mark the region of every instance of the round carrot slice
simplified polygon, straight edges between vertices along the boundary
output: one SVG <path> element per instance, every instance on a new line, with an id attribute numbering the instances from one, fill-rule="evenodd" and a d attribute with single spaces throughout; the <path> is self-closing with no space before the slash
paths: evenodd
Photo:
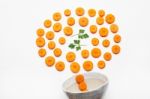
<path id="1" fill-rule="evenodd" d="M 95 9 L 90 9 L 88 10 L 88 14 L 90 17 L 94 17 L 96 14 L 96 13 Z"/>
<path id="2" fill-rule="evenodd" d="M 115 19 L 115 16 L 112 14 L 108 14 L 105 19 L 108 24 L 110 24 L 114 23 Z"/>
<path id="3" fill-rule="evenodd" d="M 106 61 L 110 61 L 112 57 L 111 53 L 107 52 L 106 52 L 103 57 Z"/>
<path id="4" fill-rule="evenodd" d="M 77 84 L 79 84 L 84 81 L 84 76 L 82 74 L 78 74 L 75 78 Z"/>
<path id="5" fill-rule="evenodd" d="M 60 61 L 58 61 L 55 65 L 56 70 L 59 71 L 63 71 L 65 69 L 65 65 L 64 62 Z"/>
<path id="6" fill-rule="evenodd" d="M 70 27 L 68 26 L 63 29 L 64 30 L 64 34 L 67 36 L 69 36 L 73 34 L 73 29 Z"/>
<path id="7" fill-rule="evenodd" d="M 89 51 L 85 49 L 81 51 L 81 56 L 84 58 L 88 58 L 89 56 Z"/>
<path id="8" fill-rule="evenodd" d="M 72 62 L 70 66 L 70 70 L 74 73 L 78 73 L 80 70 L 80 65 L 76 62 Z"/>
<path id="9" fill-rule="evenodd" d="M 113 33 L 117 33 L 119 28 L 118 25 L 114 24 L 111 24 L 110 27 L 111 32 Z"/>
<path id="10" fill-rule="evenodd" d="M 80 7 L 76 8 L 76 9 L 75 13 L 76 11 L 76 15 L 80 16 L 84 15 L 84 9 Z"/>
<path id="11" fill-rule="evenodd" d="M 94 34 L 97 32 L 97 26 L 95 25 L 91 25 L 90 27 L 90 31 L 93 35 Z"/>
<path id="12" fill-rule="evenodd" d="M 54 41 L 49 41 L 48 46 L 49 49 L 54 49 L 56 45 Z"/>
<path id="13" fill-rule="evenodd" d="M 97 64 L 98 68 L 102 69 L 105 68 L 105 61 L 101 60 L 100 61 L 99 60 Z"/>
<path id="14" fill-rule="evenodd" d="M 104 22 L 104 18 L 102 17 L 97 17 L 96 22 L 98 25 L 102 25 Z"/>
<path id="15" fill-rule="evenodd" d="M 92 61 L 86 61 L 83 63 L 83 67 L 85 71 L 91 71 L 93 69 L 93 65 Z"/>
<path id="16" fill-rule="evenodd" d="M 38 50 L 38 53 L 40 57 L 44 57 L 46 54 L 46 50 L 43 48 L 42 48 Z"/>
<path id="17" fill-rule="evenodd" d="M 116 45 L 112 46 L 112 51 L 114 54 L 118 54 L 120 51 L 120 46 L 119 45 Z"/>
<path id="18" fill-rule="evenodd" d="M 50 31 L 49 30 L 46 34 L 46 37 L 48 40 L 52 40 L 53 39 L 55 35 L 54 36 L 54 32 Z"/>
<path id="19" fill-rule="evenodd" d="M 51 27 L 52 22 L 50 21 L 52 20 L 46 19 L 44 22 L 44 26 L 47 28 Z"/>
<path id="20" fill-rule="evenodd" d="M 113 36 L 115 37 L 113 38 L 115 43 L 119 43 L 121 40 L 121 36 L 117 34 L 118 35 Z"/>
<path id="21" fill-rule="evenodd" d="M 45 39 L 42 37 L 38 37 L 36 40 L 36 45 L 39 47 L 43 47 L 45 44 Z"/>
<path id="22" fill-rule="evenodd" d="M 98 13 L 100 17 L 103 17 L 105 15 L 105 11 L 103 10 L 99 10 Z"/>
<path id="23" fill-rule="evenodd" d="M 73 17 L 69 17 L 67 20 L 67 24 L 71 26 L 73 26 L 75 23 L 75 19 Z"/>
<path id="24" fill-rule="evenodd" d="M 104 47 L 108 47 L 110 45 L 110 41 L 108 39 L 104 39 L 106 40 L 103 40 L 102 44 Z"/>
<path id="25" fill-rule="evenodd" d="M 56 57 L 57 57 L 61 56 L 62 52 L 63 51 L 59 48 L 55 48 L 53 52 Z"/>
<path id="26" fill-rule="evenodd" d="M 104 27 L 102 27 L 99 31 L 99 35 L 102 37 L 106 37 L 108 34 L 108 29 Z"/>
<path id="27" fill-rule="evenodd" d="M 44 35 L 45 32 L 44 29 L 40 28 L 39 29 L 38 28 L 36 32 L 37 36 L 39 36 L 40 37 Z"/>
<path id="28" fill-rule="evenodd" d="M 91 51 L 91 55 L 95 58 L 99 58 L 101 55 L 101 50 L 98 48 L 93 48 Z"/>
<path id="29" fill-rule="evenodd" d="M 69 52 L 66 54 L 66 58 L 68 62 L 73 62 L 75 60 L 76 56 L 74 52 Z"/>
<path id="30" fill-rule="evenodd" d="M 58 12 L 57 12 L 53 14 L 53 18 L 55 21 L 59 21 L 61 18 L 61 14 Z"/>
<path id="31" fill-rule="evenodd" d="M 99 40 L 96 38 L 92 38 L 91 42 L 93 46 L 97 46 L 99 44 Z"/>
<path id="32" fill-rule="evenodd" d="M 85 82 L 81 82 L 79 85 L 80 92 L 81 91 L 87 91 L 87 84 Z"/>
<path id="33" fill-rule="evenodd" d="M 64 12 L 65 17 L 66 16 L 70 16 L 71 15 L 71 11 L 68 9 L 67 8 Z"/>
<path id="34" fill-rule="evenodd" d="M 79 20 L 79 25 L 83 27 L 84 27 L 88 25 L 88 18 L 84 17 L 81 17 Z"/>
<path id="35" fill-rule="evenodd" d="M 45 58 L 45 62 L 48 67 L 49 67 L 53 66 L 55 62 L 55 58 L 53 56 L 49 56 Z"/>
<path id="36" fill-rule="evenodd" d="M 53 25 L 53 29 L 56 33 L 57 32 L 61 31 L 62 27 L 61 23 L 56 23 Z"/>
<path id="37" fill-rule="evenodd" d="M 65 44 L 66 41 L 64 37 L 60 37 L 59 40 L 58 40 L 61 45 Z"/>

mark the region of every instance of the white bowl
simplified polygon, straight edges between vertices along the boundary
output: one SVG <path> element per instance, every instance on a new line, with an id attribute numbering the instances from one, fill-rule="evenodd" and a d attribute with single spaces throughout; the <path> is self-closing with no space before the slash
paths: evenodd
<path id="1" fill-rule="evenodd" d="M 85 78 L 86 84 L 87 82 L 88 91 L 82 92 L 79 90 L 75 81 L 75 76 L 72 77 L 66 80 L 63 84 L 63 90 L 69 98 L 70 99 L 101 99 L 106 90 L 108 84 L 108 80 L 106 76 L 102 74 L 98 73 L 86 73 L 84 74 L 83 74 Z"/>

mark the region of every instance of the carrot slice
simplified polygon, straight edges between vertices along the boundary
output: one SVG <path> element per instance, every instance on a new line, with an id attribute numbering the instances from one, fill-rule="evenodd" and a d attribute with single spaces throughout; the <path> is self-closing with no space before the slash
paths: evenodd
<path id="1" fill-rule="evenodd" d="M 59 12 L 55 12 L 53 15 L 53 19 L 56 21 L 59 21 L 61 18 L 61 14 Z"/>
<path id="2" fill-rule="evenodd" d="M 37 36 L 39 36 L 40 37 L 44 35 L 45 32 L 44 29 L 40 28 L 39 29 L 38 28 L 36 32 Z"/>
<path id="3" fill-rule="evenodd" d="M 49 41 L 48 46 L 49 49 L 54 49 L 56 45 L 54 41 Z"/>
<path id="4" fill-rule="evenodd" d="M 49 67 L 53 66 L 55 62 L 55 58 L 53 56 L 49 56 L 45 58 L 45 62 L 48 67 Z"/>
<path id="5" fill-rule="evenodd" d="M 73 33 L 73 29 L 71 27 L 67 26 L 63 29 L 65 35 L 68 36 L 72 35 Z"/>
<path id="6" fill-rule="evenodd" d="M 58 40 L 61 45 L 65 44 L 66 40 L 64 37 L 60 37 L 59 40 Z"/>
<path id="7" fill-rule="evenodd" d="M 118 54 L 120 51 L 120 46 L 119 45 L 116 45 L 112 46 L 112 51 L 114 54 Z"/>
<path id="8" fill-rule="evenodd" d="M 88 24 L 89 23 L 88 18 L 84 17 L 81 17 L 79 20 L 79 25 L 83 27 L 86 27 Z"/>
<path id="9" fill-rule="evenodd" d="M 97 17 L 96 22 L 99 26 L 100 25 L 104 24 L 104 18 L 102 17 Z"/>
<path id="10" fill-rule="evenodd" d="M 42 48 L 38 50 L 38 53 L 40 57 L 44 57 L 46 54 L 46 50 L 43 48 Z"/>
<path id="11" fill-rule="evenodd" d="M 71 15 L 71 11 L 68 9 L 67 8 L 64 12 L 65 17 L 66 16 L 70 16 Z"/>
<path id="12" fill-rule="evenodd" d="M 87 84 L 85 82 L 81 82 L 79 85 L 80 92 L 81 91 L 87 91 Z"/>
<path id="13" fill-rule="evenodd" d="M 91 25 L 90 27 L 90 31 L 93 35 L 94 34 L 97 32 L 97 26 L 95 25 Z"/>
<path id="14" fill-rule="evenodd" d="M 99 61 L 98 61 L 97 65 L 99 69 L 101 69 L 105 68 L 105 64 L 106 66 L 105 61 L 101 60 Z"/>
<path id="15" fill-rule="evenodd" d="M 45 44 L 45 39 L 42 37 L 38 37 L 36 40 L 36 45 L 39 47 L 43 47 Z"/>
<path id="16" fill-rule="evenodd" d="M 52 23 L 51 20 L 47 19 L 44 21 L 44 26 L 47 28 L 51 27 Z"/>
<path id="17" fill-rule="evenodd" d="M 110 27 L 111 32 L 113 33 L 117 33 L 119 29 L 118 25 L 114 24 L 111 24 Z"/>
<path id="18" fill-rule="evenodd" d="M 54 36 L 54 32 L 50 31 L 49 30 L 46 34 L 46 37 L 48 40 L 52 40 L 53 39 L 55 35 Z"/>
<path id="19" fill-rule="evenodd" d="M 99 16 L 101 17 L 105 16 L 105 11 L 101 9 L 101 10 L 98 11 Z"/>
<path id="20" fill-rule="evenodd" d="M 92 61 L 84 61 L 83 66 L 84 70 L 87 71 L 91 71 L 93 69 L 93 65 Z"/>
<path id="21" fill-rule="evenodd" d="M 95 58 L 99 58 L 101 55 L 101 50 L 98 48 L 93 48 L 91 51 L 91 55 Z"/>
<path id="22" fill-rule="evenodd" d="M 76 56 L 74 52 L 69 52 L 66 54 L 66 58 L 68 62 L 73 62 L 75 60 Z"/>
<path id="23" fill-rule="evenodd" d="M 112 57 L 111 53 L 110 52 L 106 52 L 103 56 L 106 61 L 110 61 Z"/>
<path id="24" fill-rule="evenodd" d="M 55 48 L 53 52 L 56 57 L 57 57 L 61 56 L 62 52 L 63 51 L 59 48 Z"/>
<path id="25" fill-rule="evenodd" d="M 84 15 L 84 11 L 85 12 L 83 8 L 82 7 L 78 7 L 77 9 L 76 7 L 75 13 L 76 11 L 76 15 L 80 16 Z"/>
<path id="26" fill-rule="evenodd" d="M 67 20 L 67 24 L 70 26 L 73 26 L 75 23 L 75 19 L 73 17 L 69 17 Z"/>
<path id="27" fill-rule="evenodd" d="M 99 44 L 99 40 L 96 38 L 92 38 L 91 42 L 93 46 L 97 46 Z"/>
<path id="28" fill-rule="evenodd" d="M 65 65 L 64 62 L 60 61 L 58 61 L 55 65 L 56 70 L 59 71 L 63 71 L 65 69 Z"/>
<path id="29" fill-rule="evenodd" d="M 115 16 L 112 14 L 108 14 L 105 19 L 108 24 L 110 24 L 114 23 L 115 19 Z"/>
<path id="30" fill-rule="evenodd" d="M 78 73 L 80 70 L 80 65 L 76 62 L 72 62 L 70 66 L 70 70 L 74 73 Z"/>
<path id="31" fill-rule="evenodd" d="M 88 10 L 88 14 L 90 17 L 94 17 L 96 14 L 96 13 L 95 9 L 90 9 Z"/>
<path id="32" fill-rule="evenodd" d="M 81 56 L 84 58 L 88 58 L 89 56 L 89 51 L 85 49 L 81 51 Z"/>
<path id="33" fill-rule="evenodd" d="M 57 32 L 61 31 L 62 27 L 61 23 L 56 23 L 53 25 L 53 29 L 56 33 Z"/>
<path id="34" fill-rule="evenodd" d="M 99 35 L 102 37 L 106 37 L 108 34 L 108 29 L 104 27 L 102 27 L 99 31 Z"/>
<path id="35" fill-rule="evenodd" d="M 117 34 L 118 35 L 113 36 L 115 37 L 113 38 L 115 43 L 119 43 L 121 40 L 121 36 Z"/>
<path id="36" fill-rule="evenodd" d="M 104 39 L 102 43 L 102 44 L 104 47 L 108 47 L 110 45 L 110 41 L 108 39 Z"/>
<path id="37" fill-rule="evenodd" d="M 84 81 L 84 76 L 82 74 L 78 74 L 75 78 L 77 84 L 79 84 Z"/>

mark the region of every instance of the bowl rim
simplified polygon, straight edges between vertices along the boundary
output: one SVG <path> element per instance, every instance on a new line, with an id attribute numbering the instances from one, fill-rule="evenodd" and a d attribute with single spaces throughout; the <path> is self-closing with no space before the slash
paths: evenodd
<path id="1" fill-rule="evenodd" d="M 87 75 L 94 74 L 100 75 L 104 77 L 105 81 L 104 83 L 100 85 L 96 88 L 92 90 L 88 91 L 85 91 L 81 92 L 83 91 L 76 92 L 72 92 L 65 89 L 67 88 L 64 88 L 64 86 L 66 82 L 75 77 L 75 75 L 74 75 L 66 80 L 64 82 L 62 85 L 62 88 L 65 93 L 74 94 L 85 94 L 89 93 L 94 92 L 103 87 L 104 86 L 108 85 L 109 80 L 108 80 L 107 76 L 101 73 L 95 72 L 91 72 L 89 73 L 83 73 L 83 75 Z"/>

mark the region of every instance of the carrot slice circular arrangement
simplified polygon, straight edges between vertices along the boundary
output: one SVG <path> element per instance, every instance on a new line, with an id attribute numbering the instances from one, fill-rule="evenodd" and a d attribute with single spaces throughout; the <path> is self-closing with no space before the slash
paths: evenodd
<path id="1" fill-rule="evenodd" d="M 115 15 L 111 13 L 107 13 L 104 9 L 94 9 L 96 8 L 85 9 L 82 7 L 78 7 L 74 9 L 69 9 L 67 8 L 63 10 L 63 13 L 58 11 L 51 14 L 51 18 L 49 19 L 45 19 L 42 23 L 41 27 L 36 29 L 36 36 L 35 43 L 38 48 L 38 56 L 45 59 L 45 64 L 49 67 L 50 67 L 54 66 L 56 70 L 60 72 L 65 70 L 66 69 L 65 65 L 66 61 L 69 64 L 71 72 L 76 74 L 80 72 L 81 72 L 81 68 L 87 72 L 92 71 L 95 66 L 100 69 L 102 70 L 106 68 L 106 64 L 112 59 L 112 57 L 119 54 L 121 50 L 121 46 L 118 44 L 120 43 L 122 39 L 120 34 L 119 33 L 120 31 L 119 24 L 117 24 L 116 16 Z M 86 91 L 87 89 L 87 85 L 84 79 L 85 78 L 79 76 L 79 80 L 76 79 L 78 86 L 81 91 Z M 79 60 L 83 61 L 82 65 Z M 63 59 L 61 60 L 57 61 L 59 60 L 57 59 Z M 50 56 L 49 54 L 50 51 Z"/>

